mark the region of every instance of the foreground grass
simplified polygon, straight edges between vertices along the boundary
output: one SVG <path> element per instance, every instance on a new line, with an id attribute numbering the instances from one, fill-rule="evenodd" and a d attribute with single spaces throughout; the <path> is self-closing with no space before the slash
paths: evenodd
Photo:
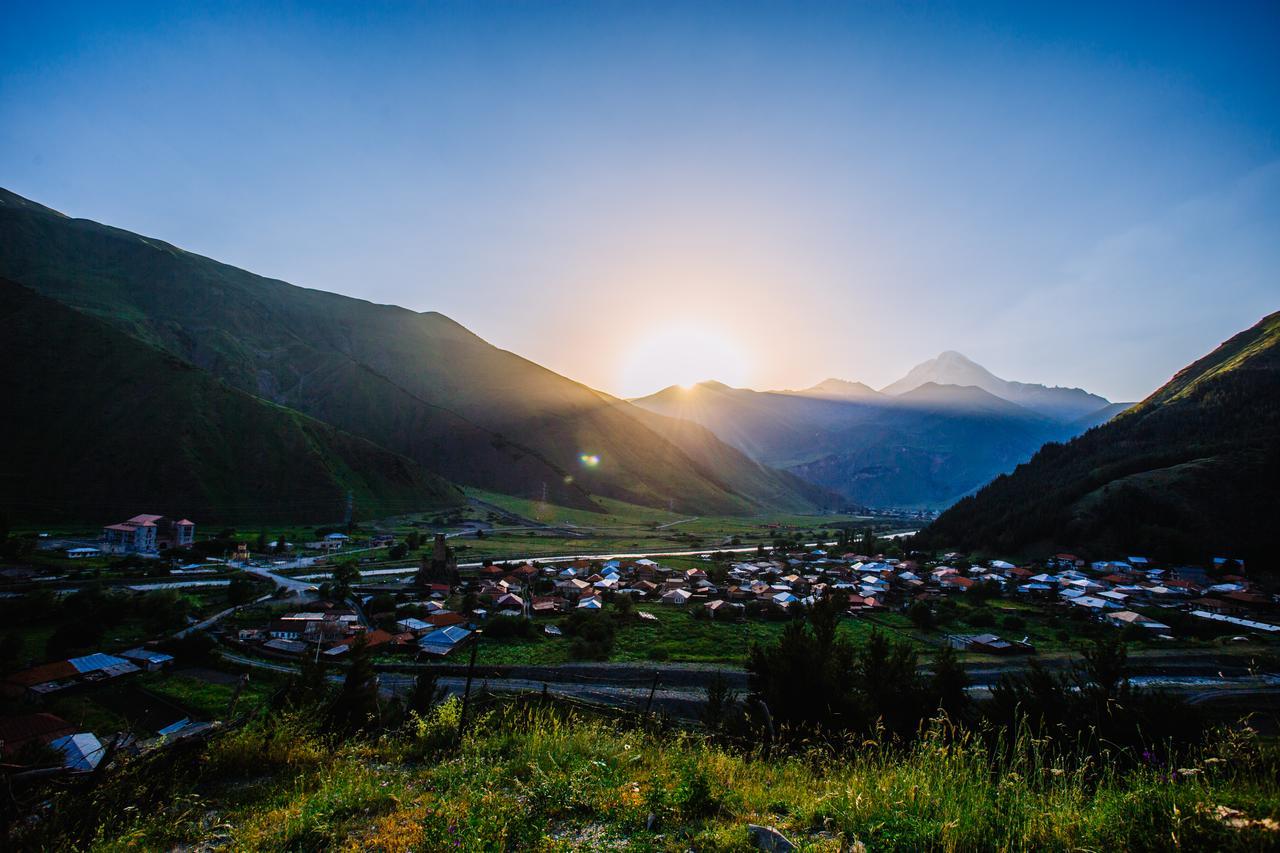
<path id="1" fill-rule="evenodd" d="M 1280 797 L 1274 755 L 1250 742 L 1223 740 L 1179 769 L 1121 762 L 1055 761 L 1041 743 L 1024 738 L 1005 760 L 993 760 L 977 740 L 939 725 L 910 749 L 865 743 L 841 759 L 822 749 L 771 760 L 721 749 L 697 734 L 649 731 L 542 709 L 512 707 L 480 717 L 460 747 L 453 742 L 459 707 L 450 701 L 391 736 L 337 743 L 315 733 L 301 717 L 270 718 L 222 736 L 197 754 L 169 760 L 173 767 L 129 766 L 108 787 L 83 800 L 64 794 L 18 843 L 44 848 L 153 849 L 205 842 L 203 849 L 302 850 L 564 850 L 568 849 L 749 850 L 747 823 L 774 824 L 805 850 L 845 850 L 860 841 L 870 849 L 931 850 L 1204 849 L 1268 849 L 1279 840 Z M 91 829 L 88 842 L 73 846 L 76 823 Z"/>

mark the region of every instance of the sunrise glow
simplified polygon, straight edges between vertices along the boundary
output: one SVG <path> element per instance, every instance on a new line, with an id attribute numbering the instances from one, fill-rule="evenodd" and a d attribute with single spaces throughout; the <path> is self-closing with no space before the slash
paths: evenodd
<path id="1" fill-rule="evenodd" d="M 632 343 L 622 362 L 618 384 L 620 393 L 629 397 L 645 395 L 672 385 L 688 388 L 702 381 L 715 380 L 736 387 L 748 385 L 752 377 L 752 363 L 747 349 L 728 332 L 712 324 L 687 323 L 658 328 L 640 333 Z"/>

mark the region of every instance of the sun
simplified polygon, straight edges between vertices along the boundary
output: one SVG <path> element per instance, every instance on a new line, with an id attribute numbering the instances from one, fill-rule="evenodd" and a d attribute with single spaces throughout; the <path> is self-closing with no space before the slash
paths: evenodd
<path id="1" fill-rule="evenodd" d="M 683 323 L 655 328 L 639 334 L 623 357 L 619 379 L 620 391 L 627 397 L 643 396 L 672 385 L 688 388 L 702 381 L 715 380 L 736 387 L 747 385 L 751 372 L 750 359 L 745 350 L 732 336 L 713 325 Z"/>

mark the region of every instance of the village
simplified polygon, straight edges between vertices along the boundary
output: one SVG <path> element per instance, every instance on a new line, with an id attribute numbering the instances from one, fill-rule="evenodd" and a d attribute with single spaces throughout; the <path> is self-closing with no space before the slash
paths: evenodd
<path id="1" fill-rule="evenodd" d="M 96 546 L 77 544 L 43 551 L 45 572 L 10 559 L 0 571 L 0 600 L 10 613 L 49 596 L 66 606 L 83 594 L 73 565 L 115 565 L 98 576 L 144 571 L 156 581 L 112 587 L 107 606 L 123 608 L 146 597 L 205 595 L 207 607 L 187 609 L 161 632 L 139 633 L 128 648 L 66 646 L 79 652 L 55 659 L 10 654 L 0 684 L 5 706 L 0 732 L 5 761 L 18 761 L 52 748 L 69 767 L 92 768 L 110 748 L 149 748 L 203 731 L 235 704 L 251 680 L 259 698 L 280 685 L 281 674 L 304 658 L 340 670 L 356 649 L 371 655 L 384 674 L 449 663 L 551 665 L 572 661 L 649 661 L 655 666 L 740 667 L 751 642 L 769 639 L 820 600 L 839 601 L 845 615 L 841 629 L 858 634 L 881 629 L 908 641 L 925 653 L 948 644 L 972 660 L 1007 656 L 1071 654 L 1079 640 L 1116 631 L 1133 647 L 1270 651 L 1280 630 L 1280 607 L 1274 594 L 1252 582 L 1243 563 L 1223 556 L 1204 566 L 1163 565 L 1141 556 L 1090 561 L 1066 552 L 1033 564 L 911 553 L 900 540 L 844 530 L 835 541 L 660 557 L 511 560 L 461 567 L 445 533 L 422 536 L 330 531 L 298 546 L 282 541 L 221 541 L 222 556 L 212 556 L 190 520 L 143 514 L 105 527 Z M 125 713 L 87 712 L 113 690 L 132 696 Z M 362 578 L 361 567 L 371 549 L 400 563 Z M 66 560 L 67 574 L 47 574 L 51 560 Z M 126 718 L 127 732 L 110 729 Z M 96 716 L 99 731 L 83 725 Z"/>

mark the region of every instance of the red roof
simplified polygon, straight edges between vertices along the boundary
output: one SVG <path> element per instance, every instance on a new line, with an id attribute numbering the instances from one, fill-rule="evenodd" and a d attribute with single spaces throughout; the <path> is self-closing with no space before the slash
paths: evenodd
<path id="1" fill-rule="evenodd" d="M 6 756 L 11 755 L 29 741 L 38 739 L 46 744 L 58 737 L 75 733 L 76 728 L 64 719 L 48 713 L 33 713 L 16 716 L 0 718 L 0 739 L 3 743 L 3 751 Z"/>
<path id="2" fill-rule="evenodd" d="M 65 660 L 46 664 L 12 674 L 7 680 L 14 683 L 29 687 L 53 681 L 74 678 L 79 675 L 79 671 L 68 661 Z"/>

